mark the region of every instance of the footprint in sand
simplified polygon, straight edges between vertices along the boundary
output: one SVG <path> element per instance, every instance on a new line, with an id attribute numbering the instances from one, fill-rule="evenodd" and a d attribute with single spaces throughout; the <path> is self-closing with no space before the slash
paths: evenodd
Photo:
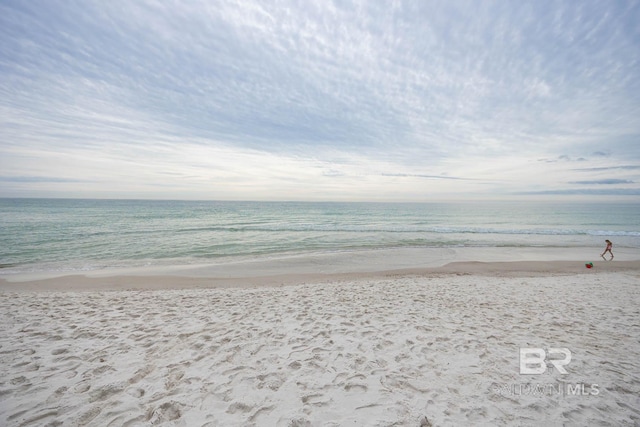
<path id="1" fill-rule="evenodd" d="M 330 404 L 332 400 L 324 395 L 320 394 L 310 394 L 312 395 L 303 396 L 301 400 L 303 404 L 307 405 L 318 406 L 318 407 L 322 406 L 326 406 Z"/>
<path id="2" fill-rule="evenodd" d="M 91 392 L 90 397 L 90 402 L 103 401 L 108 399 L 112 396 L 123 392 L 125 388 L 123 384 L 109 384 L 99 388 Z"/>
<path id="3" fill-rule="evenodd" d="M 366 392 L 368 391 L 368 387 L 366 385 L 358 383 L 349 383 L 345 384 L 344 389 L 346 391 L 355 391 Z"/>
<path id="4" fill-rule="evenodd" d="M 166 402 L 161 405 L 157 408 L 151 411 L 150 416 L 147 418 L 151 425 L 166 423 L 164 422 L 178 420 L 182 415 L 182 411 L 183 405 L 174 401 Z"/>
<path id="5" fill-rule="evenodd" d="M 80 416 L 77 421 L 79 426 L 80 425 L 88 425 L 90 421 L 91 421 L 95 418 L 101 413 L 102 409 L 100 406 L 94 406 Z"/>
<path id="6" fill-rule="evenodd" d="M 138 398 L 140 398 L 144 396 L 146 392 L 145 391 L 144 389 L 140 388 L 130 388 L 128 389 L 127 389 L 126 393 L 133 397 Z"/>
<path id="7" fill-rule="evenodd" d="M 78 374 L 78 372 L 74 370 L 69 370 L 65 372 L 64 377 L 70 379 L 76 377 Z"/>
<path id="8" fill-rule="evenodd" d="M 227 410 L 226 412 L 232 414 L 234 414 L 238 412 L 249 412 L 255 407 L 240 402 L 236 402 L 232 404 L 231 404 Z"/>
<path id="9" fill-rule="evenodd" d="M 168 377 L 165 382 L 165 389 L 170 390 L 174 388 L 178 385 L 180 380 L 184 377 L 184 373 L 185 372 L 180 369 L 174 369 L 168 376 Z"/>
<path id="10" fill-rule="evenodd" d="M 267 388 L 271 390 L 276 391 L 281 387 L 284 382 L 284 376 L 281 374 L 273 373 L 263 375 L 257 375 L 258 382 L 257 387 L 258 389 Z"/>
<path id="11" fill-rule="evenodd" d="M 20 377 L 13 378 L 10 382 L 10 384 L 14 385 L 23 384 L 28 379 L 24 376 L 18 376 Z"/>
<path id="12" fill-rule="evenodd" d="M 79 394 L 87 392 L 91 387 L 90 382 L 88 381 L 84 381 L 74 386 L 73 390 L 74 392 Z"/>
<path id="13" fill-rule="evenodd" d="M 294 361 L 288 365 L 290 369 L 296 370 L 300 369 L 302 366 L 302 364 L 298 361 Z"/>
<path id="14" fill-rule="evenodd" d="M 294 418 L 284 417 L 277 421 L 276 427 L 311 427 L 312 425 L 310 421 L 302 417 L 298 418 Z"/>
<path id="15" fill-rule="evenodd" d="M 148 365 L 138 370 L 128 381 L 129 384 L 136 384 L 152 372 L 155 368 L 156 367 L 152 365 Z"/>

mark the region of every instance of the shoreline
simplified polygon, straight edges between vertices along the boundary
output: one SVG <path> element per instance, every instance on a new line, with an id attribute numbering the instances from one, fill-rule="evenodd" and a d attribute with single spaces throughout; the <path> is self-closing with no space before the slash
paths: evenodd
<path id="1" fill-rule="evenodd" d="M 233 256 L 214 259 L 186 260 L 131 260 L 131 266 L 125 260 L 109 265 L 109 261 L 71 261 L 68 268 L 61 264 L 54 266 L 48 263 L 36 264 L 13 264 L 0 268 L 0 278 L 18 281 L 79 274 L 91 276 L 120 275 L 169 275 L 242 277 L 246 275 L 260 276 L 288 272 L 307 272 L 322 273 L 383 271 L 407 268 L 440 267 L 453 262 L 567 261 L 583 260 L 587 262 L 602 261 L 600 254 L 603 248 L 590 246 L 562 247 L 524 246 L 520 247 L 500 246 L 461 246 L 457 247 L 403 247 L 321 251 L 248 256 Z M 640 247 L 618 247 L 614 249 L 616 261 L 640 260 Z"/>
<path id="2" fill-rule="evenodd" d="M 147 290 L 195 289 L 218 288 L 260 288 L 335 282 L 374 280 L 386 280 L 394 278 L 432 278 L 452 276 L 473 276 L 503 278 L 593 275 L 603 273 L 640 273 L 640 258 L 639 260 L 587 261 L 593 264 L 593 268 L 586 268 L 586 262 L 577 260 L 549 261 L 538 260 L 516 261 L 456 261 L 437 266 L 400 268 L 383 270 L 322 272 L 306 271 L 292 271 L 275 274 L 258 275 L 254 274 L 220 275 L 216 276 L 211 267 L 199 267 L 193 268 L 175 267 L 170 271 L 159 272 L 152 269 L 134 270 L 99 270 L 84 274 L 55 275 L 50 277 L 36 277 L 20 275 L 16 277 L 0 278 L 0 292 L 98 291 Z"/>
<path id="3" fill-rule="evenodd" d="M 159 268 L 99 270 L 76 275 L 24 276 L 0 279 L 0 424 L 10 427 L 33 425 L 297 426 L 380 425 L 442 426 L 455 425 L 533 425 L 555 423 L 566 425 L 634 425 L 640 422 L 639 400 L 640 386 L 640 310 L 640 256 L 634 251 L 616 251 L 614 261 L 584 259 L 594 248 L 571 252 L 527 249 L 516 251 L 498 248 L 479 252 L 466 250 L 430 251 L 428 263 L 420 259 L 425 252 L 369 252 L 341 258 L 334 254 L 222 265 L 175 266 Z M 545 373 L 523 374 L 520 355 L 521 349 L 565 349 L 572 355 L 565 375 L 547 363 Z"/>

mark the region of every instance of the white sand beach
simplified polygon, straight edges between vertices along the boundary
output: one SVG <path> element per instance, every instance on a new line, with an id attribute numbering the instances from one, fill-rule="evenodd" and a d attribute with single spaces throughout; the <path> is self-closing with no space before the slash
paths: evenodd
<path id="1" fill-rule="evenodd" d="M 423 268 L 358 271 L 339 270 L 324 276 L 312 271 L 287 276 L 239 277 L 198 274 L 99 274 L 25 281 L 25 277 L 0 280 L 0 424 L 8 426 L 446 426 L 477 425 L 508 426 L 596 425 L 629 426 L 640 425 L 640 262 L 629 252 L 616 262 L 595 261 L 593 269 L 586 269 L 583 261 L 523 261 L 522 256 L 505 256 L 504 261 L 460 262 Z M 520 373 L 520 348 L 542 348 L 554 360 L 553 348 L 566 348 L 572 353 L 564 375 L 549 362 L 545 374 Z"/>

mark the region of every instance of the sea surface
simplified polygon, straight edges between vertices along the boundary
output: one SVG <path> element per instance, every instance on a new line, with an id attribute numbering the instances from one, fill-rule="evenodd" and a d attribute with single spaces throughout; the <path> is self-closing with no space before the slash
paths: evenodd
<path id="1" fill-rule="evenodd" d="M 229 260 L 279 257 L 296 254 L 331 252 L 348 252 L 370 249 L 449 247 L 605 247 L 604 239 L 611 239 L 616 247 L 640 248 L 640 203 L 576 203 L 498 202 L 421 203 L 355 203 L 101 200 L 43 199 L 0 199 L 0 275 L 29 272 L 60 271 L 82 271 L 115 267 L 194 264 Z"/>

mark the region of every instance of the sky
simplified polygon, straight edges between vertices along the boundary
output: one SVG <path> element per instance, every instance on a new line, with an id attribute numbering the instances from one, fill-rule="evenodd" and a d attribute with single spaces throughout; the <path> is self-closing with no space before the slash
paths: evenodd
<path id="1" fill-rule="evenodd" d="M 236 0 L 178 1 L 0 0 L 0 197 L 56 197 L 231 200 L 423 201 L 483 199 L 640 200 L 640 1 L 458 1 Z"/>

